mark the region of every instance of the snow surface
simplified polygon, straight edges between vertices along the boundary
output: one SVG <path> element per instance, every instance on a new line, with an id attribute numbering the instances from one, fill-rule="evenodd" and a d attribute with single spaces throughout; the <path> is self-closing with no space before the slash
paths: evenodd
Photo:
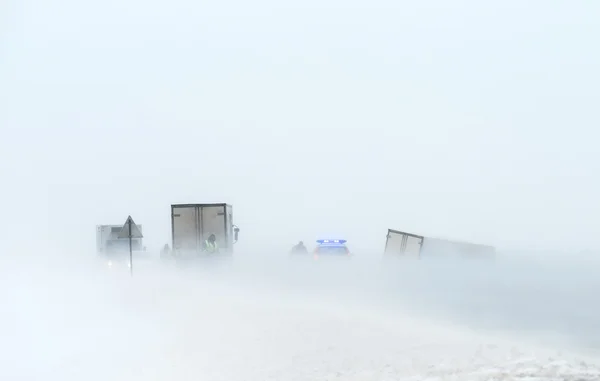
<path id="1" fill-rule="evenodd" d="M 344 295 L 341 290 L 349 287 L 348 278 L 359 280 L 358 269 L 344 278 L 329 265 L 317 267 L 303 263 L 277 269 L 288 278 L 285 282 L 270 268 L 240 271 L 219 264 L 210 271 L 194 268 L 179 268 L 171 264 L 161 266 L 139 265 L 131 278 L 126 269 L 108 269 L 98 262 L 84 266 L 55 265 L 22 267 L 15 264 L 2 278 L 3 298 L 1 358 L 6 362 L 0 368 L 0 380 L 207 380 L 242 381 L 295 380 L 413 380 L 417 381 L 456 380 L 490 381 L 495 380 L 570 380 L 577 381 L 600 380 L 600 368 L 591 356 L 567 347 L 539 346 L 534 340 L 491 330 L 482 330 L 468 324 L 454 325 L 437 316 L 428 316 L 425 310 L 384 309 L 382 303 L 369 303 L 368 291 L 361 298 L 353 297 L 358 289 L 351 289 Z M 328 284 L 323 277 L 314 277 L 319 273 L 332 275 Z M 335 288 L 330 280 L 342 286 Z"/>

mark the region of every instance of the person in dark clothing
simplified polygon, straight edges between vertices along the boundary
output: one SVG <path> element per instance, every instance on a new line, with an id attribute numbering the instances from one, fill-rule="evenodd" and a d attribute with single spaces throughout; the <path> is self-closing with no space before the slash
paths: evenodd
<path id="1" fill-rule="evenodd" d="M 165 244 L 163 248 L 162 250 L 161 248 L 160 256 L 161 258 L 165 258 L 169 257 L 170 253 L 170 249 L 168 244 Z"/>
<path id="2" fill-rule="evenodd" d="M 308 252 L 306 247 L 301 240 L 299 243 L 292 248 L 292 253 L 295 254 L 304 254 Z"/>

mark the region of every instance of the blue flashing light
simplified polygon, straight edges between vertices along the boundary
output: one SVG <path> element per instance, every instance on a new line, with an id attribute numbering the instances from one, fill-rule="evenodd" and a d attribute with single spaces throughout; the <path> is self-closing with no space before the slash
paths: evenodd
<path id="1" fill-rule="evenodd" d="M 342 245 L 346 243 L 347 241 L 348 240 L 330 239 L 323 239 L 321 240 L 317 240 L 316 242 L 322 245 L 325 244 L 337 244 Z"/>

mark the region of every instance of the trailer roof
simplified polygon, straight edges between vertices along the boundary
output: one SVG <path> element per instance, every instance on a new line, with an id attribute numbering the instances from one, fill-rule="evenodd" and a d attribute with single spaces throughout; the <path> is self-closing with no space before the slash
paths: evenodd
<path id="1" fill-rule="evenodd" d="M 171 204 L 172 209 L 173 208 L 184 207 L 196 207 L 196 206 L 200 207 L 204 207 L 223 206 L 231 206 L 230 204 L 224 203 L 191 203 L 189 204 Z"/>
<path id="2" fill-rule="evenodd" d="M 388 229 L 388 234 L 391 233 L 399 234 L 408 236 L 416 238 L 426 238 L 423 236 L 411 233 L 401 231 L 392 229 Z"/>

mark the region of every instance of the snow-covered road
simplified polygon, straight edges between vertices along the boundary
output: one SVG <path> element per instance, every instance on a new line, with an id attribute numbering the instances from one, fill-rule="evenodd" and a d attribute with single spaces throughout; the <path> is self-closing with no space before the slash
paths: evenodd
<path id="1" fill-rule="evenodd" d="M 383 299 L 369 301 L 369 289 L 356 298 L 358 288 L 350 288 L 350 279 L 373 291 L 389 280 L 379 273 L 379 283 L 359 280 L 364 271 L 357 268 L 345 274 L 326 265 L 319 268 L 306 264 L 279 268 L 280 275 L 286 272 L 286 281 L 278 277 L 272 266 L 261 270 L 221 268 L 212 272 L 139 265 L 135 277 L 129 278 L 127 273 L 91 266 L 55 268 L 15 268 L 3 275 L 2 358 L 6 361 L 0 369 L 0 380 L 176 380 L 239 381 L 346 380 L 416 380 L 471 380 L 476 381 L 517 380 L 596 381 L 600 379 L 600 369 L 592 357 L 572 348 L 541 346 L 530 337 L 520 337 L 469 325 L 451 325 L 440 316 L 426 315 L 433 310 L 385 309 Z"/>

